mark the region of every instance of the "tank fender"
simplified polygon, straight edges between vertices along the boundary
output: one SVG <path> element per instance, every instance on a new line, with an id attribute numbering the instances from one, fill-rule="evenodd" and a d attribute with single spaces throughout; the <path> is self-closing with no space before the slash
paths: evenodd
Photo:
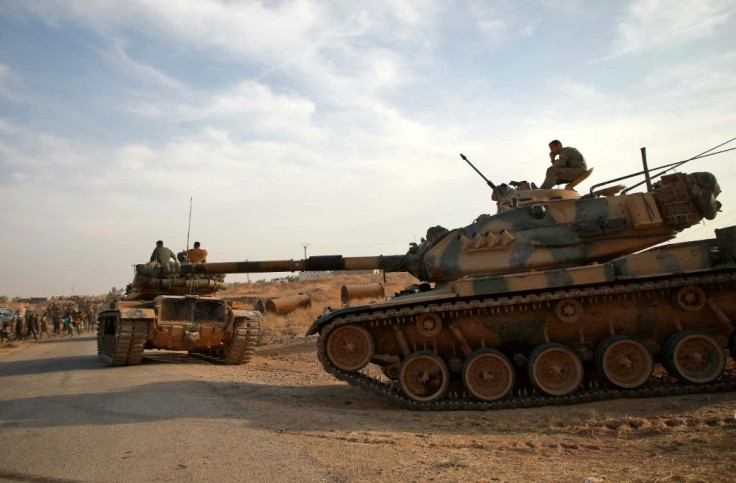
<path id="1" fill-rule="evenodd" d="M 154 310 L 149 308 L 120 308 L 118 310 L 121 319 L 148 319 L 155 320 L 155 315 Z"/>
<path id="2" fill-rule="evenodd" d="M 306 333 L 307 336 L 321 333 L 322 328 L 331 322 L 333 318 L 344 315 L 360 312 L 365 306 L 353 306 L 355 307 L 350 307 L 335 309 L 334 310 L 329 308 L 315 320 Z"/>
<path id="3" fill-rule="evenodd" d="M 253 310 L 249 310 L 237 309 L 232 311 L 233 319 L 239 318 L 256 319 L 260 318 L 260 312 L 255 311 Z"/>
<path id="4" fill-rule="evenodd" d="M 367 305 L 356 305 L 356 306 L 333 309 L 327 308 L 325 312 L 318 317 L 309 328 L 305 335 L 313 335 L 321 332 L 323 327 L 332 321 L 332 319 L 341 316 L 360 313 L 366 309 Z"/>
<path id="5" fill-rule="evenodd" d="M 235 321 L 240 318 L 243 318 L 247 320 L 261 320 L 262 316 L 261 312 L 253 310 L 239 309 L 232 309 L 227 318 L 227 323 L 224 329 L 224 333 L 231 333 L 233 330 Z"/>
<path id="6" fill-rule="evenodd" d="M 321 332 L 322 327 L 324 327 L 330 320 L 332 318 L 330 313 L 326 313 L 319 316 L 311 325 L 306 333 L 307 336 L 313 335 Z"/>

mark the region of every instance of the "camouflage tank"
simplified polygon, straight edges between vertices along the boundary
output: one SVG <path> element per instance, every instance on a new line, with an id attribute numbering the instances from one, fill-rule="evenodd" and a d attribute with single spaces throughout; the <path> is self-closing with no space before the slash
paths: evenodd
<path id="1" fill-rule="evenodd" d="M 179 263 L 162 265 L 156 263 L 136 265 L 133 282 L 128 285 L 124 299 L 111 302 L 98 315 L 97 345 L 99 358 L 112 366 L 140 364 L 146 349 L 159 349 L 201 354 L 228 364 L 243 364 L 251 360 L 260 328 L 261 313 L 248 306 L 228 302 L 213 296 L 216 291 L 225 288 L 224 275 L 203 276 L 199 275 L 183 277 L 178 274 Z"/>
<path id="2" fill-rule="evenodd" d="M 634 397 L 736 389 L 736 384 L 726 367 L 725 348 L 735 355 L 736 284 L 736 227 L 718 230 L 714 239 L 654 247 L 704 219 L 713 219 L 720 208 L 718 183 L 710 173 L 680 174 L 664 176 L 644 193 L 620 194 L 623 187 L 611 187 L 581 196 L 572 189 L 534 189 L 526 183 L 493 187 L 499 213 L 481 216 L 468 226 L 451 231 L 439 226 L 428 229 L 426 238 L 403 255 L 371 257 L 314 256 L 301 261 L 288 260 L 181 265 L 181 276 L 212 273 L 382 269 L 389 272 L 408 271 L 423 282 L 399 293 L 390 300 L 327 311 L 315 321 L 306 334 L 318 334 L 318 356 L 326 371 L 342 380 L 412 408 L 431 409 L 501 408 L 570 403 L 617 397 Z M 658 363 L 667 371 L 654 370 Z"/>

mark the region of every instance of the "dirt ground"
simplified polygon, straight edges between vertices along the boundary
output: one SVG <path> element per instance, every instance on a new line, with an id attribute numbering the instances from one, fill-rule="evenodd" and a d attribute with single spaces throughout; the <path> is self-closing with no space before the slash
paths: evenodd
<path id="1" fill-rule="evenodd" d="M 260 347 L 253 361 L 247 365 L 234 367 L 205 366 L 205 379 L 216 383 L 232 399 L 251 406 L 254 397 L 273 404 L 274 411 L 260 414 L 261 424 L 294 435 L 293 441 L 337 474 L 348 475 L 350 480 L 389 479 L 403 481 L 437 480 L 442 481 L 734 481 L 736 436 L 736 394 L 732 393 L 633 400 L 617 400 L 572 406 L 494 411 L 418 412 L 399 408 L 373 395 L 336 380 L 323 371 L 315 355 L 315 338 L 295 337 L 290 342 Z"/>
<path id="2" fill-rule="evenodd" d="M 261 340 L 254 359 L 247 365 L 230 367 L 193 361 L 192 373 L 247 411 L 256 411 L 258 424 L 284 434 L 292 444 L 334 473 L 334 480 L 463 481 L 656 481 L 694 482 L 733 481 L 736 470 L 736 393 L 710 394 L 631 400 L 614 400 L 571 406 L 493 411 L 420 412 L 403 409 L 333 378 L 323 370 L 316 356 L 316 338 L 303 335 L 313 319 L 326 305 L 339 306 L 339 284 L 366 278 L 333 280 L 329 284 L 306 282 L 294 284 L 238 284 L 224 294 L 229 297 L 257 297 L 309 293 L 314 306 L 283 316 L 265 315 Z M 411 281 L 405 278 L 388 279 L 391 290 Z M 0 352 L 18 349 L 22 343 L 0 348 Z"/>

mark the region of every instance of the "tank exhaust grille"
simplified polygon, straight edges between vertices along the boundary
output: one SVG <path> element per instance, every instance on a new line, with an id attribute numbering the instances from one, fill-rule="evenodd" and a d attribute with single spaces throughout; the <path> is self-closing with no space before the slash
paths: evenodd
<path id="1" fill-rule="evenodd" d="M 161 301 L 160 316 L 160 322 L 181 323 L 221 323 L 226 321 L 226 305 L 220 300 L 205 300 L 197 298 L 186 298 L 182 299 L 172 298 L 166 298 Z"/>

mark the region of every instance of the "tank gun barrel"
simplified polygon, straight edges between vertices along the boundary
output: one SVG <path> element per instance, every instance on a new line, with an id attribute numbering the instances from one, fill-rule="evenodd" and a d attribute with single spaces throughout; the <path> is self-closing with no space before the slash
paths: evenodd
<path id="1" fill-rule="evenodd" d="M 408 271 L 405 255 L 355 257 L 344 257 L 340 255 L 331 255 L 329 256 L 313 256 L 303 260 L 283 260 L 228 262 L 220 262 L 196 264 L 181 264 L 180 269 L 181 275 L 196 274 L 254 273 L 311 271 L 350 270 L 370 270 L 379 269 L 389 272 L 403 272 Z"/>
<path id="2" fill-rule="evenodd" d="M 465 155 L 461 153 L 460 155 L 462 159 L 468 163 L 477 173 L 478 174 L 485 180 L 489 187 L 491 187 L 494 192 L 496 191 L 497 187 L 476 168 Z"/>

